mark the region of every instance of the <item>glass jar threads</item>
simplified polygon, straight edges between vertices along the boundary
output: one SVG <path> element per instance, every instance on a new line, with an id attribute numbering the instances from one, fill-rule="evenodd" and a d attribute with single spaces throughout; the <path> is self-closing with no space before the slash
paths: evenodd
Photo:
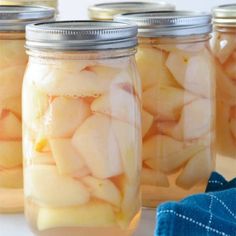
<path id="1" fill-rule="evenodd" d="M 104 3 L 96 4 L 92 6 L 89 7 L 88 12 L 90 19 L 97 20 L 113 20 L 114 16 L 118 14 L 131 12 L 146 11 L 170 11 L 175 10 L 175 6 L 166 2 L 162 1 L 158 2 L 139 1 L 127 2 L 122 1 L 120 2 L 116 2 Z"/>
<path id="2" fill-rule="evenodd" d="M 44 9 L 37 7 L 7 6 L 0 6 L 0 114 L 1 112 L 0 121 L 0 212 L 14 212 L 23 210 L 23 197 L 22 156 L 22 146 L 21 139 L 22 135 L 21 120 L 21 90 L 24 72 L 27 62 L 27 58 L 24 47 L 25 41 L 25 24 L 32 23 L 48 19 L 52 19 L 54 15 L 54 11 L 50 9 Z"/>
<path id="3" fill-rule="evenodd" d="M 214 34 L 211 43 L 212 52 L 215 58 L 216 68 L 217 94 L 217 163 L 217 170 L 229 179 L 234 178 L 236 173 L 236 118 L 235 114 L 236 108 L 236 86 L 235 82 L 236 74 L 235 75 L 236 67 L 236 60 L 235 56 L 236 50 L 236 4 L 227 5 L 216 7 L 213 11 Z"/>
<path id="4" fill-rule="evenodd" d="M 143 151 L 142 155 L 143 161 L 142 179 L 143 205 L 149 207 L 155 207 L 158 203 L 168 200 L 179 200 L 191 194 L 205 191 L 208 178 L 214 168 L 215 120 L 215 91 L 213 58 L 211 56 L 208 45 L 212 28 L 210 15 L 198 13 L 177 11 L 165 13 L 152 12 L 123 14 L 114 19 L 121 21 L 130 22 L 138 24 L 139 30 L 139 46 L 136 58 L 139 71 L 142 79 L 143 103 L 142 121 Z"/>
<path id="5" fill-rule="evenodd" d="M 23 103 L 25 179 L 25 210 L 27 219 L 36 235 L 76 235 L 117 236 L 132 235 L 140 216 L 140 197 L 141 145 L 141 130 L 140 81 L 137 75 L 135 59 L 137 26 L 111 22 L 81 22 L 59 22 L 44 24 L 38 24 L 27 27 L 27 46 L 29 57 L 29 61 L 24 80 L 23 91 Z"/>

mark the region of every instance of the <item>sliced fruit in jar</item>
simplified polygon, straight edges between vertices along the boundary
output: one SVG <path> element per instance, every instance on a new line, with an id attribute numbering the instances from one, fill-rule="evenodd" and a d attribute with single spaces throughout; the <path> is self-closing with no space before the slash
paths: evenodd
<path id="1" fill-rule="evenodd" d="M 136 124 L 138 119 L 136 118 L 140 116 L 140 108 L 137 101 L 136 97 L 128 92 L 122 89 L 117 88 L 111 89 L 111 92 L 100 97 L 94 100 L 94 101 L 91 106 L 91 111 L 96 112 L 108 115 L 117 119 L 128 122 L 135 125 Z M 139 121 L 137 125 L 140 125 Z"/>
<path id="2" fill-rule="evenodd" d="M 213 86 L 214 72 L 213 68 L 212 59 L 206 49 L 203 52 L 193 56 L 193 55 L 189 54 L 184 55 L 180 53 L 170 53 L 167 60 L 166 65 L 180 85 L 187 90 L 195 94 L 207 97 L 213 96 Z"/>
<path id="3" fill-rule="evenodd" d="M 98 202 L 91 202 L 84 205 L 80 206 L 64 208 L 40 208 L 37 221 L 38 230 L 42 231 L 44 230 L 61 227 L 107 227 L 116 225 L 116 221 L 112 206 L 106 203 Z"/>
<path id="4" fill-rule="evenodd" d="M 207 182 L 208 179 L 213 169 L 213 163 L 212 154 L 211 150 L 208 148 L 204 150 L 203 150 L 195 155 L 187 164 L 184 168 L 183 172 L 180 175 L 177 179 L 176 182 L 177 185 L 185 189 L 189 189 L 199 183 L 203 181 Z"/>
<path id="5" fill-rule="evenodd" d="M 92 177 L 93 176 L 88 176 L 84 178 L 83 177 L 82 182 L 90 190 L 91 196 L 107 202 L 117 207 L 120 207 L 121 203 L 121 194 L 118 189 L 113 182 L 107 179 L 105 180 L 100 179 Z"/>
<path id="6" fill-rule="evenodd" d="M 85 163 L 83 159 L 80 156 L 75 148 L 72 144 L 72 140 L 70 139 L 51 139 L 49 141 L 54 161 L 55 159 L 56 164 L 59 174 L 64 175 L 68 175 L 72 176 L 76 174 L 78 172 L 85 167 Z"/>
<path id="7" fill-rule="evenodd" d="M 27 193 L 26 197 L 30 197 L 43 206 L 58 207 L 62 207 L 80 205 L 87 203 L 90 199 L 90 195 L 83 184 L 78 181 L 70 177 L 65 176 L 61 176 L 58 174 L 56 166 L 44 165 L 36 166 L 27 167 L 25 171 L 26 184 L 25 187 L 25 193 Z"/>
<path id="8" fill-rule="evenodd" d="M 230 79 L 234 80 L 235 83 L 236 81 L 236 67 L 235 69 L 236 59 L 234 54 L 227 62 L 224 66 L 224 70 L 226 74 Z M 235 41 L 236 43 L 236 40 Z"/>
<path id="9" fill-rule="evenodd" d="M 14 114 L 10 112 L 5 111 L 2 113 L 2 117 L 0 119 L 0 139 L 6 140 L 17 139 L 21 139 L 22 133 L 21 122 Z"/>
<path id="10" fill-rule="evenodd" d="M 160 186 L 167 187 L 169 186 L 169 182 L 167 176 L 159 171 L 153 170 L 147 168 L 143 168 L 142 170 L 141 179 L 141 184 L 144 185 Z"/>
<path id="11" fill-rule="evenodd" d="M 142 137 L 143 137 L 147 134 L 151 127 L 154 121 L 154 117 L 149 113 L 144 110 L 142 112 Z"/>
<path id="12" fill-rule="evenodd" d="M 22 164 L 22 142 L 18 141 L 0 141 L 0 167 L 10 168 L 18 166 Z"/>
<path id="13" fill-rule="evenodd" d="M 176 82 L 166 67 L 165 64 L 167 57 L 167 53 L 163 51 L 159 50 L 155 48 L 141 47 L 139 47 L 136 57 L 137 64 L 140 74 L 142 82 L 142 86 L 144 91 L 148 88 L 149 88 L 157 84 L 161 84 L 163 83 L 169 85 L 174 85 L 178 84 Z"/>
<path id="14" fill-rule="evenodd" d="M 135 183 L 136 182 L 140 172 L 141 168 L 141 162 L 139 154 L 141 151 L 141 128 L 140 130 L 137 128 L 129 124 L 128 123 L 113 119 L 112 122 L 112 128 L 114 131 L 115 137 L 118 144 L 119 149 L 122 161 L 124 172 L 127 178 L 131 183 Z"/>
<path id="15" fill-rule="evenodd" d="M 66 70 L 68 69 L 56 65 L 49 68 L 44 65 L 40 66 L 30 65 L 28 72 L 29 75 L 38 73 L 38 75 L 33 79 L 37 87 L 44 92 L 51 96 L 58 96 L 81 97 L 96 97 L 109 91 L 112 80 L 119 72 L 119 70 L 112 68 L 97 65 L 91 66 L 89 65 L 80 71 L 74 69 Z"/>
<path id="16" fill-rule="evenodd" d="M 177 88 L 173 87 L 163 87 L 155 86 L 145 91 L 143 95 L 143 105 L 144 109 L 153 115 L 159 120 L 169 120 L 171 121 L 176 120 L 180 117 L 181 111 L 184 105 L 189 103 L 196 99 L 196 97 L 192 94 L 187 92 L 182 89 Z"/>
<path id="17" fill-rule="evenodd" d="M 22 188 L 23 186 L 23 172 L 21 166 L 9 169 L 1 169 L 0 172 L 0 188 Z"/>
<path id="18" fill-rule="evenodd" d="M 47 131 L 46 132 L 50 137 L 57 138 L 62 138 L 71 137 L 74 133 L 76 129 L 77 128 L 81 125 L 90 114 L 90 110 L 88 104 L 87 104 L 81 99 L 76 99 L 61 97 L 59 97 L 54 99 L 45 115 L 45 123 Z"/>
<path id="19" fill-rule="evenodd" d="M 159 169 L 165 172 L 170 172 L 175 170 L 182 166 L 185 163 L 193 156 L 204 148 L 204 147 L 205 146 L 200 143 L 189 143 L 187 146 L 187 143 L 178 141 L 174 139 L 167 136 L 161 135 L 157 135 L 150 138 L 146 141 L 144 142 L 143 149 L 143 157 L 144 161 L 152 159 L 154 164 L 158 165 Z M 153 169 L 156 169 L 156 166 L 154 166 Z"/>
<path id="20" fill-rule="evenodd" d="M 89 117 L 76 131 L 72 139 L 73 144 L 81 156 L 92 173 L 94 177 L 101 178 L 101 179 L 119 175 L 123 173 L 123 168 L 120 153 L 119 147 L 113 130 L 111 126 L 111 122 L 110 118 L 104 115 L 96 114 Z"/>
<path id="21" fill-rule="evenodd" d="M 192 140 L 200 137 L 208 133 L 211 129 L 213 125 L 213 118 L 212 101 L 207 99 L 198 99 L 184 106 L 179 122 L 177 124 L 173 123 L 167 122 L 158 123 L 158 127 L 161 132 L 174 138 L 180 140 Z"/>
<path id="22" fill-rule="evenodd" d="M 7 110 L 11 112 L 17 116 L 20 117 L 21 115 L 21 98 L 20 96 L 18 97 L 13 97 L 1 100 L 0 103 L 0 112 L 4 111 L 2 110 Z"/>

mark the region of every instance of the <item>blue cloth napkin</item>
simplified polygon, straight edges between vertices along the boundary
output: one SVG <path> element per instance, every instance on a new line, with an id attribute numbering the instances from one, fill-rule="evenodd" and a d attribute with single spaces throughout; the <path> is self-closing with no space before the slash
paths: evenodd
<path id="1" fill-rule="evenodd" d="M 236 236 L 236 179 L 228 182 L 220 175 L 214 171 L 209 181 L 205 194 L 193 195 L 179 202 L 167 202 L 160 205 L 157 211 L 157 224 L 154 236 Z"/>

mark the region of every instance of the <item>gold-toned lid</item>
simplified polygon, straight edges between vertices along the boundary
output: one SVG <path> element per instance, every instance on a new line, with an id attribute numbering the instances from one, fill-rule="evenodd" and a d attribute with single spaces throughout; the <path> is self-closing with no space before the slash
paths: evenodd
<path id="1" fill-rule="evenodd" d="M 57 8 L 57 4 L 58 0 L 0 0 L 0 5 L 32 5 L 47 6 Z"/>
<path id="2" fill-rule="evenodd" d="M 120 14 L 125 13 L 129 13 L 143 11 L 171 11 L 175 10 L 175 6 L 171 4 L 167 3 L 163 1 L 154 2 L 150 2 L 138 1 L 134 2 L 120 1 L 122 2 L 103 3 L 97 4 L 89 7 L 88 12 L 90 19 L 97 20 L 113 20 L 114 16 Z"/>
<path id="3" fill-rule="evenodd" d="M 222 5 L 214 8 L 213 11 L 213 22 L 215 26 L 223 26 L 232 27 L 236 27 L 236 4 L 230 4 L 226 5 Z"/>

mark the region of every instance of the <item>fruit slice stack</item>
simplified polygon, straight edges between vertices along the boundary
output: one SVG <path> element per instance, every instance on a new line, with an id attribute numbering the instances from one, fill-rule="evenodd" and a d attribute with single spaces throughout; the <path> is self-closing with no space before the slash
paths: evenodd
<path id="1" fill-rule="evenodd" d="M 175 200 L 168 196 L 177 190 L 182 193 L 181 198 L 193 192 L 194 187 L 199 186 L 204 186 L 213 168 L 214 118 L 215 114 L 214 105 L 215 94 L 214 93 L 214 70 L 211 56 L 205 43 L 185 44 L 159 44 L 152 41 L 151 45 L 141 43 L 137 55 L 137 62 L 142 81 L 143 97 L 142 127 L 143 145 L 143 164 L 142 181 L 144 193 L 144 205 L 149 206 L 155 206 L 160 200 Z M 166 193 L 167 197 L 162 197 L 163 191 Z M 179 198 L 176 191 L 175 199 Z"/>
<path id="2" fill-rule="evenodd" d="M 0 42 L 0 188 L 7 192 L 10 189 L 19 189 L 23 187 L 22 164 L 22 145 L 21 140 L 22 134 L 21 129 L 21 91 L 23 76 L 27 61 L 27 57 L 24 51 L 24 40 L 5 40 L 1 39 Z M 2 207 L 0 202 L 0 209 L 10 207 L 7 203 L 11 199 L 3 199 L 6 205 Z"/>
<path id="3" fill-rule="evenodd" d="M 133 59 L 112 59 L 109 63 L 105 60 L 97 61 L 64 61 L 30 62 L 25 76 L 23 93 L 24 151 L 25 165 L 25 196 L 38 207 L 38 212 L 35 216 L 38 231 L 61 227 L 116 227 L 122 230 L 128 229 L 133 220 L 140 210 L 140 194 L 139 187 L 141 167 L 141 119 L 140 96 L 137 90 L 138 86 L 133 69 L 134 64 Z"/>

